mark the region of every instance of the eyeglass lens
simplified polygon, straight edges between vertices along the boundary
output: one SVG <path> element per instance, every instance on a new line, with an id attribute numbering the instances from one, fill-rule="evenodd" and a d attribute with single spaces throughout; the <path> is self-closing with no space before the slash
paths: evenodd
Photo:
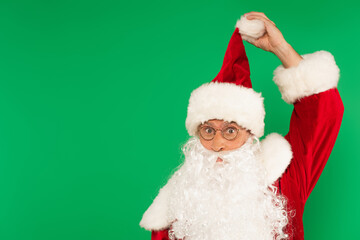
<path id="1" fill-rule="evenodd" d="M 209 126 L 205 126 L 200 128 L 200 134 L 205 140 L 209 140 L 213 139 L 216 133 L 216 130 L 213 128 Z M 221 130 L 221 132 L 223 137 L 228 140 L 232 140 L 232 139 L 236 138 L 236 137 L 238 133 L 238 129 L 234 127 L 227 127 Z"/>

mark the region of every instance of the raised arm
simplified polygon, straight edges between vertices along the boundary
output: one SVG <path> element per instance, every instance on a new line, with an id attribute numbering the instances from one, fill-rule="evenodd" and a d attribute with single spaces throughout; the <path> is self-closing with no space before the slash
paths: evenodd
<path id="1" fill-rule="evenodd" d="M 258 39 L 250 39 L 250 43 L 264 50 L 272 52 L 279 58 L 282 63 L 274 72 L 274 81 L 278 86 L 284 100 L 288 103 L 294 105 L 294 109 L 291 116 L 289 133 L 284 137 L 291 143 L 293 153 L 293 157 L 290 171 L 294 177 L 300 188 L 300 193 L 303 200 L 306 201 L 320 176 L 322 171 L 326 164 L 335 143 L 340 127 L 344 110 L 343 104 L 337 89 L 337 85 L 339 77 L 339 69 L 335 62 L 334 58 L 329 52 L 321 51 L 300 56 L 285 40 L 282 35 L 273 22 L 266 17 L 263 13 L 251 12 L 246 15 L 249 20 L 254 19 L 258 19 L 263 21 L 266 29 L 266 34 L 262 37 Z"/>
<path id="2" fill-rule="evenodd" d="M 305 201 L 309 196 L 320 176 L 324 168 L 334 146 L 340 127 L 344 111 L 344 107 L 337 88 L 336 89 L 339 77 L 339 70 L 332 55 L 328 52 L 324 51 L 319 51 L 314 53 L 303 55 L 303 59 L 297 67 L 285 68 L 281 65 L 274 72 L 274 80 L 278 87 L 284 100 L 288 103 L 294 105 L 294 109 L 291 116 L 289 133 L 284 137 L 290 142 L 292 148 L 294 165 L 293 174 L 299 184 L 301 197 Z"/>

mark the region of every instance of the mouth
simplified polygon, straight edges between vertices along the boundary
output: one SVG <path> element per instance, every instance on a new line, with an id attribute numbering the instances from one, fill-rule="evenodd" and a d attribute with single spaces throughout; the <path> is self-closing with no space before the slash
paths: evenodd
<path id="1" fill-rule="evenodd" d="M 223 161 L 219 156 L 216 161 L 217 162 L 223 162 Z"/>

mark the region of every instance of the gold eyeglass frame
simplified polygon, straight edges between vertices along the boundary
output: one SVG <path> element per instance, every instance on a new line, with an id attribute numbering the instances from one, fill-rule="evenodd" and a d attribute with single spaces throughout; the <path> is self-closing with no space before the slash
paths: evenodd
<path id="1" fill-rule="evenodd" d="M 231 141 L 235 140 L 238 136 L 239 131 L 242 130 L 234 126 L 227 126 L 223 128 L 215 128 L 208 125 L 204 126 L 200 125 L 197 131 L 199 136 L 206 141 L 210 141 L 214 139 L 215 136 L 217 131 L 221 131 L 221 133 L 222 137 L 229 141 Z M 214 131 L 215 132 L 212 138 L 210 139 L 206 139 L 201 135 L 200 130 L 205 127 L 212 128 Z M 231 128 L 236 130 L 236 134 L 234 138 L 230 139 L 226 138 L 224 135 L 224 130 L 229 129 L 227 128 Z"/>

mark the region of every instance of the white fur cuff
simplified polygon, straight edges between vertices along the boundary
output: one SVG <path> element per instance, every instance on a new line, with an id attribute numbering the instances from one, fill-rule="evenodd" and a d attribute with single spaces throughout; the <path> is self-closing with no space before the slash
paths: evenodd
<path id="1" fill-rule="evenodd" d="M 140 223 L 140 226 L 149 231 L 156 230 L 156 231 L 161 230 L 167 228 L 170 224 L 170 222 L 167 217 L 167 213 L 168 209 L 167 210 L 169 194 L 168 185 L 168 184 L 161 189 L 160 189 L 159 193 L 151 205 L 146 211 L 143 215 L 142 219 Z"/>
<path id="2" fill-rule="evenodd" d="M 315 94 L 337 87 L 339 76 L 339 69 L 334 59 L 333 55 L 329 52 L 321 50 L 311 54 L 302 55 L 303 59 L 296 67 L 285 68 L 282 64 L 274 70 L 274 75 L 273 80 L 276 84 L 281 92 L 282 98 L 286 103 L 292 104 L 301 98 Z"/>

